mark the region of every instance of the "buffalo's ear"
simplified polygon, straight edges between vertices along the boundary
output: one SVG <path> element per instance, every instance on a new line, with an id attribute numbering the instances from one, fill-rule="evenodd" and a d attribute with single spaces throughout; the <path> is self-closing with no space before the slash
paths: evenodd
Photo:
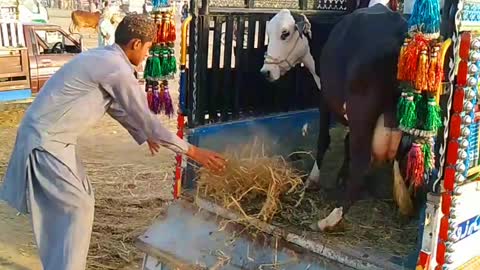
<path id="1" fill-rule="evenodd" d="M 309 21 L 305 15 L 304 14 L 300 14 L 300 15 L 296 21 L 295 25 L 295 29 L 299 32 L 300 38 L 303 38 L 303 34 L 307 35 L 310 39 L 311 37 L 311 25 Z"/>

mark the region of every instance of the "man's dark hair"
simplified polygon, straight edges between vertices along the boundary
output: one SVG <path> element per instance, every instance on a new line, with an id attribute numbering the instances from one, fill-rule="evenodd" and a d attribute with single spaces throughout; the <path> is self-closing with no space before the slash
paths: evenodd
<path id="1" fill-rule="evenodd" d="M 127 14 L 123 19 L 118 25 L 115 32 L 115 42 L 120 45 L 126 45 L 133 39 L 140 39 L 142 43 L 148 42 L 153 40 L 156 32 L 155 24 L 153 20 L 149 18 L 149 16 L 141 14 Z"/>

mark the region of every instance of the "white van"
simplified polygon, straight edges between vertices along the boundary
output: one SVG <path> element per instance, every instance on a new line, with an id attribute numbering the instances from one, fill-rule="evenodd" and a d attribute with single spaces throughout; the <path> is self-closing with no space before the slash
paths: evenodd
<path id="1" fill-rule="evenodd" d="M 19 13 L 19 20 L 24 23 L 38 22 L 39 23 L 48 23 L 49 19 L 48 13 L 46 8 L 37 0 L 20 0 L 19 3 L 18 7 Z"/>

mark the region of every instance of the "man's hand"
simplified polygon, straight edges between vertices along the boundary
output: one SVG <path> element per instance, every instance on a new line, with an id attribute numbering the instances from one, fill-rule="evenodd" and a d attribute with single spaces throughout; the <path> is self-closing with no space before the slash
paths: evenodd
<path id="1" fill-rule="evenodd" d="M 186 155 L 190 158 L 204 166 L 210 170 L 216 172 L 220 172 L 224 170 L 226 166 L 226 160 L 222 156 L 217 153 L 207 150 L 196 147 L 192 145 L 189 149 Z"/>
<path id="2" fill-rule="evenodd" d="M 153 157 L 154 154 L 155 156 L 155 153 L 158 153 L 160 147 L 157 143 L 150 139 L 147 139 L 148 146 L 150 151 Z"/>

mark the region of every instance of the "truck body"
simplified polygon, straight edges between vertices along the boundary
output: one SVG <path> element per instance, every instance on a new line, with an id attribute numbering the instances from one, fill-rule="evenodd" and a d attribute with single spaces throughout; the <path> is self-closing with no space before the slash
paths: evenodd
<path id="1" fill-rule="evenodd" d="M 143 266 L 144 270 L 173 269 L 349 269 L 381 270 L 420 269 L 424 270 L 455 269 L 480 270 L 480 183 L 478 95 L 478 79 L 480 63 L 480 23 L 471 15 L 479 10 L 477 1 L 446 1 L 442 5 L 442 35 L 453 40 L 452 51 L 448 54 L 443 91 L 440 98 L 444 127 L 437 136 L 435 172 L 432 176 L 418 218 L 414 219 L 412 234 L 402 238 L 413 245 L 406 253 L 397 253 L 394 247 L 386 251 L 372 240 L 351 244 L 346 241 L 334 241 L 334 237 L 276 224 L 267 224 L 255 219 L 249 221 L 260 231 L 256 237 L 247 234 L 244 227 L 234 223 L 242 215 L 196 195 L 195 168 L 182 156 L 177 156 L 173 183 L 175 200 L 168 208 L 137 241 L 138 247 L 145 254 Z M 265 149 L 273 149 L 271 154 L 284 156 L 292 165 L 308 173 L 314 162 L 311 158 L 291 158 L 289 154 L 295 152 L 310 152 L 315 156 L 319 128 L 318 91 L 310 75 L 301 65 L 275 83 L 265 82 L 259 73 L 267 43 L 264 27 L 281 7 L 316 18 L 316 27 L 322 27 L 324 36 L 314 37 L 320 46 L 325 42 L 334 24 L 344 16 L 344 1 L 303 1 L 231 1 L 227 3 L 215 0 L 191 1 L 190 3 L 192 17 L 185 21 L 182 45 L 178 135 L 192 144 L 221 152 L 227 148 L 248 144 L 254 137 L 264 143 Z M 383 220 L 368 227 L 373 232 L 386 224 Z M 336 177 L 325 168 L 322 181 Z M 365 217 L 378 210 L 372 207 L 364 213 Z M 386 198 L 391 197 L 391 186 L 385 189 Z M 392 183 L 383 177 L 381 183 Z M 334 142 L 331 148 L 340 148 Z"/>
<path id="2" fill-rule="evenodd" d="M 38 92 L 46 81 L 61 67 L 72 58 L 78 54 L 83 50 L 82 38 L 76 39 L 65 32 L 60 26 L 56 25 L 40 23 L 22 23 L 18 21 L 4 21 L 0 23 L 3 30 L 0 47 L 0 61 L 2 68 L 0 71 L 0 96 L 3 96 L 3 101 L 14 99 L 21 99 Z"/>

